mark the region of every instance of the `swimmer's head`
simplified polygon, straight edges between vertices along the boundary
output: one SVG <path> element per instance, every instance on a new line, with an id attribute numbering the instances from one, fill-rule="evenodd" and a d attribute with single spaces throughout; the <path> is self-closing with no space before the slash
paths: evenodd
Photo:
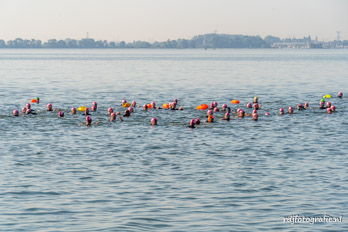
<path id="1" fill-rule="evenodd" d="M 71 112 L 72 114 L 76 114 L 77 112 L 76 108 L 74 106 L 72 109 L 71 107 Z"/>
<path id="2" fill-rule="evenodd" d="M 22 113 L 26 113 L 27 109 L 26 107 L 23 107 L 21 111 Z"/>
<path id="3" fill-rule="evenodd" d="M 27 109 L 31 109 L 31 104 L 29 103 L 27 103 L 26 106 Z"/>
<path id="4" fill-rule="evenodd" d="M 213 111 L 212 110 L 208 110 L 207 113 L 208 116 L 213 114 Z"/>
<path id="5" fill-rule="evenodd" d="M 259 101 L 258 97 L 255 96 L 253 99 L 253 103 L 258 103 L 258 99 Z"/>
<path id="6" fill-rule="evenodd" d="M 222 106 L 222 110 L 226 110 L 227 106 L 227 104 L 223 104 Z"/>
<path id="7" fill-rule="evenodd" d="M 304 108 L 307 108 L 305 109 L 309 108 L 309 103 L 307 102 L 304 103 Z"/>
<path id="8" fill-rule="evenodd" d="M 132 101 L 131 105 L 132 107 L 136 107 L 136 101 Z"/>
<path id="9" fill-rule="evenodd" d="M 271 114 L 269 112 L 265 112 L 265 115 L 268 116 Z"/>
<path id="10" fill-rule="evenodd" d="M 257 113 L 253 113 L 252 115 L 252 119 L 256 121 L 258 120 L 258 114 Z"/>
<path id="11" fill-rule="evenodd" d="M 92 104 L 93 105 L 97 106 L 97 102 L 95 101 L 93 101 Z"/>
<path id="12" fill-rule="evenodd" d="M 199 118 L 195 118 L 197 119 L 192 119 L 194 120 L 194 124 L 199 125 L 201 121 L 200 120 Z"/>
<path id="13" fill-rule="evenodd" d="M 124 116 L 127 117 L 129 117 L 131 115 L 129 110 L 127 110 L 129 109 L 125 110 Z"/>
<path id="14" fill-rule="evenodd" d="M 327 108 L 327 113 L 330 114 L 332 113 L 332 109 L 331 108 Z"/>
<path id="15" fill-rule="evenodd" d="M 320 108 L 324 108 L 325 104 L 325 102 L 321 101 L 320 100 L 319 106 Z"/>
<path id="16" fill-rule="evenodd" d="M 258 110 L 259 108 L 259 104 L 258 103 L 254 103 L 253 106 L 254 109 Z"/>
<path id="17" fill-rule="evenodd" d="M 326 108 L 330 108 L 332 104 L 330 103 L 332 102 L 327 102 L 326 104 Z"/>
<path id="18" fill-rule="evenodd" d="M 32 113 L 32 109 L 27 109 L 25 113 L 27 114 L 31 114 Z"/>
<path id="19" fill-rule="evenodd" d="M 126 103 L 127 103 L 127 102 L 124 98 L 121 102 L 122 105 Z"/>
<path id="20" fill-rule="evenodd" d="M 253 104 L 252 106 L 252 102 L 251 104 L 250 102 L 246 104 L 247 109 L 248 108 L 252 108 Z"/>
<path id="21" fill-rule="evenodd" d="M 178 99 L 174 99 L 173 102 L 175 102 L 177 104 L 178 103 Z"/>
<path id="22" fill-rule="evenodd" d="M 50 103 L 48 104 L 47 104 L 46 108 L 47 106 L 47 111 L 52 111 L 53 109 L 52 103 L 51 105 Z"/>
<path id="23" fill-rule="evenodd" d="M 89 108 L 86 108 L 84 112 L 85 115 L 88 115 L 89 113 Z"/>
<path id="24" fill-rule="evenodd" d="M 225 113 L 224 117 L 225 121 L 226 119 L 230 119 L 230 113 L 226 112 L 228 113 Z"/>
<path id="25" fill-rule="evenodd" d="M 279 110 L 279 114 L 282 115 L 284 114 L 284 108 L 280 108 Z"/>
<path id="26" fill-rule="evenodd" d="M 115 121 L 116 119 L 116 113 L 112 112 L 110 115 L 110 121 Z"/>
<path id="27" fill-rule="evenodd" d="M 97 105 L 93 105 L 92 104 L 91 109 L 93 112 L 97 111 Z"/>
<path id="28" fill-rule="evenodd" d="M 333 105 L 330 107 L 333 113 L 334 112 L 336 111 L 336 107 Z"/>
<path id="29" fill-rule="evenodd" d="M 245 111 L 241 109 L 238 111 L 238 117 L 239 117 L 243 118 L 245 115 Z"/>
<path id="30" fill-rule="evenodd" d="M 341 92 L 338 92 L 337 97 L 342 98 L 343 96 L 343 92 L 339 91 Z"/>
<path id="31" fill-rule="evenodd" d="M 219 108 L 217 107 L 215 107 L 214 110 L 214 112 L 219 112 Z"/>
<path id="32" fill-rule="evenodd" d="M 176 109 L 177 103 L 176 102 L 173 102 L 169 103 L 170 110 L 171 109 Z"/>
<path id="33" fill-rule="evenodd" d="M 19 116 L 19 111 L 17 110 L 13 110 L 12 113 L 13 116 Z"/>
<path id="34" fill-rule="evenodd" d="M 85 121 L 86 121 L 86 125 L 89 126 L 92 124 L 92 118 L 90 116 L 86 116 Z"/>
<path id="35" fill-rule="evenodd" d="M 134 108 L 131 106 L 127 108 L 129 109 L 128 110 L 132 113 L 134 112 Z"/>
<path id="36" fill-rule="evenodd" d="M 108 113 L 109 115 L 114 112 L 113 109 L 114 108 L 109 107 L 108 109 Z"/>
<path id="37" fill-rule="evenodd" d="M 191 119 L 189 123 L 189 127 L 194 128 L 195 128 L 195 119 Z"/>
<path id="38" fill-rule="evenodd" d="M 257 113 L 257 110 L 255 108 L 252 112 L 252 114 L 255 113 Z"/>
<path id="39" fill-rule="evenodd" d="M 156 107 L 156 102 L 152 101 L 151 104 L 152 108 L 155 109 Z"/>
<path id="40" fill-rule="evenodd" d="M 303 110 L 304 106 L 301 104 L 297 104 L 297 109 L 299 110 Z"/>
<path id="41" fill-rule="evenodd" d="M 155 118 L 151 118 L 151 125 L 155 126 L 156 124 L 157 126 L 157 118 L 153 117 Z"/>
<path id="42" fill-rule="evenodd" d="M 295 111 L 294 110 L 293 107 L 289 106 L 291 107 L 288 107 L 288 113 L 291 114 Z"/>
<path id="43" fill-rule="evenodd" d="M 63 111 L 59 111 L 58 113 L 58 117 L 64 117 L 64 112 Z"/>
<path id="44" fill-rule="evenodd" d="M 146 110 L 144 111 L 148 110 L 148 108 L 147 104 L 144 104 L 143 106 L 143 110 Z"/>

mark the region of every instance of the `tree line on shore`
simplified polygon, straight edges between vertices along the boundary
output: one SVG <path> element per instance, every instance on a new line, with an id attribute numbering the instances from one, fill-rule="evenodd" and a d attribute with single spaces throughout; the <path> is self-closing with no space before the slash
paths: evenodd
<path id="1" fill-rule="evenodd" d="M 16 38 L 17 39 L 6 41 L 0 39 L 0 48 L 166 48 L 170 49 L 173 48 L 177 49 L 194 48 L 268 48 L 272 47 L 272 44 L 288 40 L 287 38 L 283 40 L 277 37 L 269 36 L 262 38 L 259 36 L 235 35 L 227 34 L 220 34 L 212 33 L 210 34 L 198 35 L 193 37 L 192 39 L 184 39 L 170 40 L 159 42 L 152 42 L 140 41 L 126 42 L 124 41 L 116 42 L 104 40 L 95 40 L 91 38 L 84 38 L 79 40 L 71 39 L 60 40 L 50 39 L 44 42 L 40 40 Z M 303 40 L 301 39 L 289 39 L 292 40 Z M 348 44 L 348 41 L 344 41 Z"/>

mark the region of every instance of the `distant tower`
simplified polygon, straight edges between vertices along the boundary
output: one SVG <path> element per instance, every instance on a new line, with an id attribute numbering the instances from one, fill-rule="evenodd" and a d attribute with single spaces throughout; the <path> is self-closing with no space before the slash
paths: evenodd
<path id="1" fill-rule="evenodd" d="M 88 40 L 89 36 L 89 32 L 86 32 L 86 37 Z"/>
<path id="2" fill-rule="evenodd" d="M 340 34 L 341 32 L 340 31 L 336 31 L 337 35 L 337 39 L 335 40 L 340 41 Z"/>

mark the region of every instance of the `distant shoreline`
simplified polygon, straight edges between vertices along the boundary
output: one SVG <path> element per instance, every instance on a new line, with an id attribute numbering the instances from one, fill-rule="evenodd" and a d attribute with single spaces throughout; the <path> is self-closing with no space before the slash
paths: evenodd
<path id="1" fill-rule="evenodd" d="M 170 40 L 159 42 L 154 42 L 138 41 L 128 42 L 122 41 L 118 42 L 103 40 L 95 40 L 91 38 L 84 38 L 79 40 L 73 39 L 58 40 L 53 39 L 43 42 L 41 40 L 16 38 L 17 39 L 5 41 L 0 39 L 0 49 L 276 49 L 280 48 L 293 49 L 337 49 L 348 48 L 348 40 L 338 40 L 326 42 L 319 41 L 316 39 L 312 40 L 310 36 L 301 38 L 288 38 L 282 39 L 272 36 L 266 36 L 264 39 L 259 36 L 238 35 L 226 34 L 218 34 L 212 33 L 210 34 L 206 34 L 194 36 L 192 39 L 184 39 Z"/>

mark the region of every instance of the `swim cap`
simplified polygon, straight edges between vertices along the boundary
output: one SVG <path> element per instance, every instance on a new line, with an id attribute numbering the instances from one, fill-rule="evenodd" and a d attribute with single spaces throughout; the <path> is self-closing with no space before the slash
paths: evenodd
<path id="1" fill-rule="evenodd" d="M 337 96 L 340 98 L 344 97 L 343 96 L 343 92 L 340 91 L 340 93 L 339 91 Z"/>
<path id="2" fill-rule="evenodd" d="M 189 125 L 193 128 L 195 124 L 195 119 L 191 119 L 189 123 Z"/>
<path id="3" fill-rule="evenodd" d="M 208 110 L 207 113 L 208 116 L 213 114 L 213 111 L 212 110 Z"/>
<path id="4" fill-rule="evenodd" d="M 218 107 L 215 107 L 214 110 L 214 112 L 219 112 L 219 111 Z"/>
<path id="5" fill-rule="evenodd" d="M 257 113 L 257 110 L 255 109 L 251 112 L 253 113 Z"/>
<path id="6" fill-rule="evenodd" d="M 305 108 L 309 108 L 309 103 L 307 102 L 305 102 L 304 105 Z"/>
<path id="7" fill-rule="evenodd" d="M 52 104 L 47 104 L 47 109 L 48 111 L 52 111 Z"/>
<path id="8" fill-rule="evenodd" d="M 116 120 L 116 115 L 113 111 L 110 115 L 110 121 L 112 121 Z"/>
<path id="9" fill-rule="evenodd" d="M 92 102 L 93 107 L 94 105 L 97 106 L 97 102 L 95 101 Z"/>
<path id="10" fill-rule="evenodd" d="M 76 114 L 76 108 L 74 106 L 72 109 L 71 107 L 71 112 L 72 114 Z"/>
<path id="11" fill-rule="evenodd" d="M 293 113 L 293 107 L 289 106 L 291 107 L 288 107 L 288 113 L 291 114 Z"/>
<path id="12" fill-rule="evenodd" d="M 22 113 L 26 113 L 27 109 L 26 107 L 23 107 L 21 111 Z"/>
<path id="13" fill-rule="evenodd" d="M 252 103 L 247 103 L 246 106 L 248 108 L 252 108 Z"/>
<path id="14" fill-rule="evenodd" d="M 109 107 L 108 110 L 109 115 L 110 114 L 114 112 L 113 109 L 114 108 Z"/>
<path id="15" fill-rule="evenodd" d="M 122 105 L 128 102 L 124 99 L 121 101 Z"/>
<path id="16" fill-rule="evenodd" d="M 132 101 L 131 105 L 132 107 L 136 107 L 136 101 Z"/>
<path id="17" fill-rule="evenodd" d="M 151 125 L 157 125 L 157 118 L 151 118 Z"/>
<path id="18" fill-rule="evenodd" d="M 327 108 L 327 113 L 330 114 L 332 113 L 332 109 L 331 108 Z"/>
<path id="19" fill-rule="evenodd" d="M 19 111 L 17 110 L 13 110 L 12 112 L 13 116 L 19 116 Z"/>
<path id="20" fill-rule="evenodd" d="M 89 116 L 87 116 L 85 120 L 86 120 L 86 124 L 89 125 L 92 123 L 92 118 Z"/>
<path id="21" fill-rule="evenodd" d="M 198 118 L 194 119 L 192 120 L 194 120 L 194 124 L 199 125 L 200 123 L 200 119 Z"/>
<path id="22" fill-rule="evenodd" d="M 257 119 L 258 121 L 258 114 L 257 113 L 253 113 L 252 115 L 252 119 L 256 121 Z"/>
<path id="23" fill-rule="evenodd" d="M 254 109 L 259 109 L 259 104 L 258 103 L 254 103 L 253 106 Z"/>
<path id="24" fill-rule="evenodd" d="M 326 105 L 327 108 L 331 107 L 331 102 L 327 102 Z"/>
<path id="25" fill-rule="evenodd" d="M 59 117 L 64 117 L 64 112 L 63 111 L 59 111 L 58 114 Z"/>
<path id="26" fill-rule="evenodd" d="M 27 103 L 26 106 L 27 109 L 31 109 L 31 104 L 29 103 Z"/>
<path id="27" fill-rule="evenodd" d="M 222 109 L 226 109 L 227 108 L 227 104 L 223 104 L 222 107 Z"/>
<path id="28" fill-rule="evenodd" d="M 284 108 L 280 108 L 279 111 L 280 114 L 284 114 Z"/>
<path id="29" fill-rule="evenodd" d="M 334 112 L 336 111 L 336 107 L 333 105 L 330 107 L 333 113 Z"/>
<path id="30" fill-rule="evenodd" d="M 134 108 L 132 107 L 128 107 L 128 109 L 131 113 L 134 112 Z"/>
<path id="31" fill-rule="evenodd" d="M 97 109 L 97 105 L 92 105 L 91 108 L 92 111 L 96 111 Z"/>

